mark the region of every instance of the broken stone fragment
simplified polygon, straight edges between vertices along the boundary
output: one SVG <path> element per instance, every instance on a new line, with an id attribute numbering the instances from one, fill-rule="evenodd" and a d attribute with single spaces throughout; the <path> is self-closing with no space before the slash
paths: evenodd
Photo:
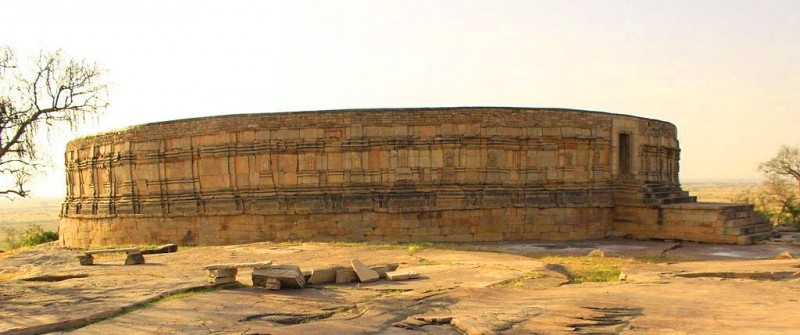
<path id="1" fill-rule="evenodd" d="M 270 266 L 270 268 L 275 269 L 286 270 L 290 270 L 295 271 L 301 274 L 302 276 L 302 271 L 300 267 L 296 265 L 288 264 L 282 264 L 278 265 L 274 265 Z"/>
<path id="2" fill-rule="evenodd" d="M 254 284 L 261 283 L 259 286 L 264 286 L 269 277 L 279 280 L 282 288 L 297 288 L 302 289 L 305 285 L 305 280 L 301 272 L 296 269 L 300 268 L 295 266 L 293 267 L 286 267 L 284 268 L 274 267 L 266 269 L 254 269 L 253 272 L 252 277 Z"/>
<path id="3" fill-rule="evenodd" d="M 208 273 L 209 277 L 219 278 L 226 277 L 234 277 L 238 274 L 238 269 L 234 268 L 232 269 L 224 269 L 212 270 L 208 270 Z"/>
<path id="4" fill-rule="evenodd" d="M 399 263 L 390 263 L 386 264 L 377 264 L 369 265 L 368 267 L 373 270 L 377 272 L 378 272 L 380 278 L 386 278 L 385 273 L 390 271 L 394 271 L 399 267 Z"/>
<path id="5" fill-rule="evenodd" d="M 336 282 L 337 272 L 336 271 L 346 269 L 342 266 L 328 266 L 330 267 L 316 268 L 311 271 L 311 276 L 308 280 L 308 284 L 315 284 L 332 283 Z"/>
<path id="6" fill-rule="evenodd" d="M 381 278 L 386 278 L 386 273 L 390 271 L 388 266 L 386 265 L 379 265 L 377 266 L 370 266 L 369 268 L 378 273 L 380 279 Z"/>
<path id="7" fill-rule="evenodd" d="M 281 281 L 275 278 L 267 278 L 265 282 L 261 285 L 259 286 L 263 286 L 266 288 L 272 290 L 280 290 L 281 288 Z"/>
<path id="8" fill-rule="evenodd" d="M 208 277 L 208 282 L 213 285 L 219 285 L 231 283 L 236 282 L 236 278 L 234 277 L 218 277 L 220 278 L 214 277 Z"/>
<path id="9" fill-rule="evenodd" d="M 168 244 L 164 245 L 161 245 L 153 249 L 144 250 L 143 249 L 142 254 L 155 254 L 168 253 L 177 252 L 178 248 L 179 247 L 175 244 Z"/>
<path id="10" fill-rule="evenodd" d="M 93 256 L 89 254 L 84 254 L 86 255 L 78 255 L 77 257 L 79 260 L 80 265 L 93 265 Z"/>
<path id="11" fill-rule="evenodd" d="M 379 274 L 365 265 L 358 259 L 352 259 L 351 263 L 355 272 L 358 277 L 359 281 L 364 283 L 373 282 L 379 280 L 380 278 Z"/>
<path id="12" fill-rule="evenodd" d="M 206 270 L 227 269 L 250 268 L 258 269 L 263 268 L 269 268 L 273 262 L 270 261 L 264 261 L 266 262 L 243 263 L 237 263 L 215 264 L 207 265 L 202 268 Z"/>
<path id="13" fill-rule="evenodd" d="M 400 270 L 398 271 L 391 271 L 386 273 L 386 276 L 387 280 L 394 281 L 413 279 L 419 278 L 419 276 L 415 271 L 409 270 Z"/>
<path id="14" fill-rule="evenodd" d="M 357 281 L 358 278 L 356 273 L 355 270 L 351 269 L 343 269 L 341 270 L 337 270 L 336 273 L 336 277 L 335 282 L 338 284 L 350 283 L 351 282 Z"/>
<path id="15" fill-rule="evenodd" d="M 429 323 L 450 323 L 453 318 L 452 316 L 416 316 L 415 319 Z"/>
<path id="16" fill-rule="evenodd" d="M 145 260 L 144 257 L 141 252 L 137 249 L 137 250 L 129 252 L 127 256 L 125 261 L 125 265 L 132 265 L 145 264 Z"/>

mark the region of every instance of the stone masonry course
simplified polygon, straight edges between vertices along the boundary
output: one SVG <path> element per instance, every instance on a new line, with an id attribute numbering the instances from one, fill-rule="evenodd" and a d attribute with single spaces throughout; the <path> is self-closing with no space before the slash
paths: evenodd
<path id="1" fill-rule="evenodd" d="M 171 121 L 134 126 L 70 141 L 66 149 L 67 195 L 62 208 L 60 229 L 61 243 L 72 246 L 155 243 L 226 244 L 273 240 L 362 241 L 494 241 L 536 239 L 567 240 L 602 238 L 614 231 L 645 238 L 676 238 L 663 232 L 675 229 L 686 239 L 737 243 L 737 235 L 752 235 L 757 229 L 690 227 L 696 220 L 682 220 L 687 207 L 669 209 L 664 217 L 662 206 L 697 201 L 681 190 L 678 176 L 680 151 L 674 124 L 633 116 L 565 109 L 462 107 L 442 108 L 350 110 L 231 115 Z M 671 228 L 671 222 L 680 220 L 682 227 Z"/>

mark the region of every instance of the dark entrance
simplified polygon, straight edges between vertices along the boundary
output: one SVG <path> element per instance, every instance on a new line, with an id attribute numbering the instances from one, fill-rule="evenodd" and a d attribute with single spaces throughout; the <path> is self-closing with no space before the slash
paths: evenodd
<path id="1" fill-rule="evenodd" d="M 618 155 L 619 177 L 626 178 L 630 178 L 631 172 L 631 135 L 628 133 L 619 133 L 619 139 L 618 146 L 619 150 Z"/>

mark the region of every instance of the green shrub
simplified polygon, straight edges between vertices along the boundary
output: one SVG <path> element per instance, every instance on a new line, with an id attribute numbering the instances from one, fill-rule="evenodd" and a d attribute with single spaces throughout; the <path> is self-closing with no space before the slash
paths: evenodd
<path id="1" fill-rule="evenodd" d="M 53 231 L 45 231 L 39 224 L 32 224 L 24 230 L 7 227 L 3 227 L 3 231 L 6 234 L 4 244 L 9 248 L 17 248 L 25 246 L 32 246 L 58 240 L 58 233 Z"/>

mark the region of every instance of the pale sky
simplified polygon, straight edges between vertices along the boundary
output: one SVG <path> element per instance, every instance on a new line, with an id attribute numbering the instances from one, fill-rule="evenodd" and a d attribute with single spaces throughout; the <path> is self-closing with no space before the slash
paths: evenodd
<path id="1" fill-rule="evenodd" d="M 451 106 L 506 106 L 574 108 L 636 115 L 673 122 L 678 128 L 682 149 L 681 180 L 758 178 L 757 165 L 774 155 L 781 144 L 800 146 L 800 1 L 499 1 L 146 1 L 16 1 L 3 2 L 0 23 L 0 43 L 15 49 L 19 58 L 33 57 L 41 50 L 63 49 L 67 54 L 96 62 L 109 71 L 111 108 L 94 123 L 81 126 L 80 135 L 149 122 L 210 115 L 356 108 Z M 52 135 L 44 153 L 52 155 L 54 168 L 32 185 L 35 196 L 62 196 L 64 192 L 63 146 L 76 134 Z"/>

